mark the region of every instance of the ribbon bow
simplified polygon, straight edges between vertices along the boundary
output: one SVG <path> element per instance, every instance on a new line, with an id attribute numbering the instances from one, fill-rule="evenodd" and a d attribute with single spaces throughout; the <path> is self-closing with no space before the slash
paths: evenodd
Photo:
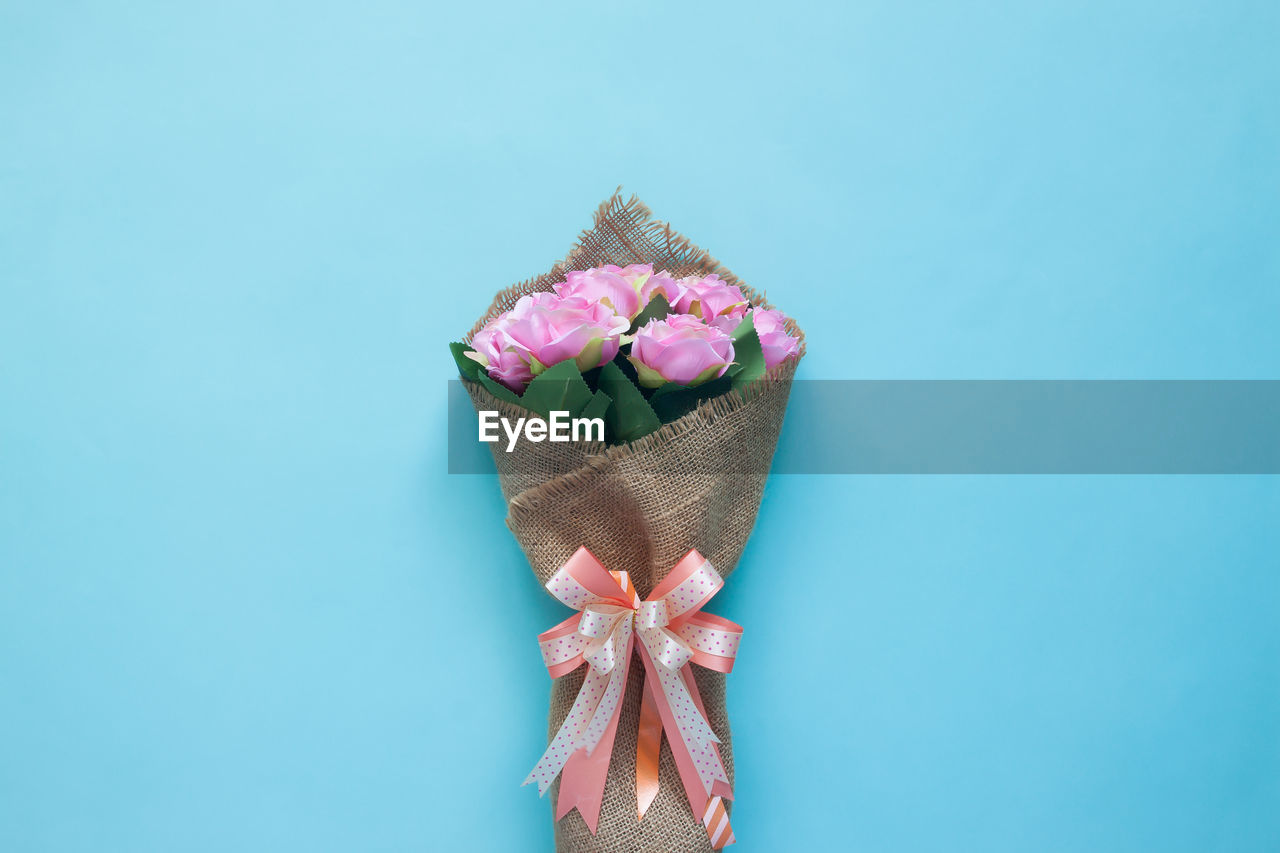
<path id="1" fill-rule="evenodd" d="M 609 571 L 583 546 L 545 584 L 558 600 L 579 612 L 538 637 L 545 665 L 554 679 L 587 664 L 584 682 L 565 720 L 524 784 L 536 782 L 541 796 L 563 772 L 556 810 L 557 821 L 576 807 L 595 834 L 633 650 L 639 653 L 646 675 L 640 715 L 637 754 L 637 816 L 642 819 L 659 791 L 658 764 L 662 736 L 665 732 L 693 813 L 705 825 L 714 850 L 735 842 L 723 801 L 733 796 L 718 750 L 719 739 L 709 725 L 690 662 L 727 674 L 732 669 L 742 631 L 740 625 L 699 610 L 723 587 L 723 579 L 703 556 L 692 549 L 643 602 L 626 573 Z"/>

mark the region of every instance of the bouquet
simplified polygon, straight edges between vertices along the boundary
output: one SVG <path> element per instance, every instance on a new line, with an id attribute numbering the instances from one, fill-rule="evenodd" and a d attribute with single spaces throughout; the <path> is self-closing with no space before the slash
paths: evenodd
<path id="1" fill-rule="evenodd" d="M 799 327 L 707 254 L 653 218 L 644 204 L 615 195 L 596 212 L 593 226 L 549 273 L 501 291 L 468 336 L 450 348 L 478 414 L 478 438 L 490 443 L 508 509 L 507 522 L 540 582 L 573 613 L 538 639 L 552 682 L 548 748 L 525 781 L 553 794 L 556 846 L 562 852 L 710 851 L 731 844 L 732 756 L 724 677 L 732 668 L 742 628 L 702 610 L 736 566 L 754 524 L 804 339 Z"/>

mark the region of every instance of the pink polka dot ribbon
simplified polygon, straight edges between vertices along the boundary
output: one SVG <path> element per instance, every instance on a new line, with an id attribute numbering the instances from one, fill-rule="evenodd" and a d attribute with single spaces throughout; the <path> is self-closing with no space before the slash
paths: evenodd
<path id="1" fill-rule="evenodd" d="M 610 572 L 583 546 L 545 584 L 554 597 L 579 612 L 538 637 L 543 660 L 554 679 L 587 664 L 585 679 L 566 718 L 524 784 L 536 783 L 542 796 L 559 775 L 561 782 L 556 808 L 557 820 L 577 807 L 591 832 L 595 834 L 633 650 L 640 655 L 646 677 L 637 761 L 637 801 L 640 820 L 658 791 L 657 767 L 662 735 L 667 737 L 693 816 L 705 825 L 714 850 L 735 842 L 723 801 L 732 799 L 732 790 L 718 750 L 719 740 L 707 719 L 689 663 L 726 673 L 732 670 L 742 631 L 737 623 L 699 611 L 724 585 L 712 564 L 694 549 L 681 559 L 645 601 L 641 601 L 625 572 Z"/>

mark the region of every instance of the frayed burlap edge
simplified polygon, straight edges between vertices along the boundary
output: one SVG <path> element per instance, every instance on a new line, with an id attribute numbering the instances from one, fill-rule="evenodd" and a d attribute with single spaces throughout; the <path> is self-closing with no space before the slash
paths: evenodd
<path id="1" fill-rule="evenodd" d="M 515 525 L 527 514 L 537 509 L 540 502 L 582 487 L 592 470 L 608 466 L 621 459 L 641 454 L 667 445 L 691 431 L 715 428 L 717 421 L 749 406 L 762 395 L 770 383 L 790 383 L 798 366 L 799 357 L 787 359 L 746 388 L 709 399 L 687 414 L 652 433 L 629 443 L 607 447 L 586 457 L 582 469 L 568 471 L 540 485 L 518 493 L 508 499 L 509 524 Z M 801 355 L 805 352 L 801 342 Z"/>
<path id="2" fill-rule="evenodd" d="M 611 263 L 644 263 L 638 250 L 631 248 L 633 259 L 619 258 L 606 259 L 592 258 L 583 260 L 584 249 L 600 227 L 609 228 L 620 243 L 627 247 L 632 241 L 618 222 L 633 222 L 643 237 L 659 243 L 662 252 L 676 261 L 672 266 L 701 271 L 701 275 L 715 274 L 728 283 L 740 287 L 752 305 L 770 309 L 774 307 L 768 301 L 764 291 L 750 287 L 706 250 L 700 248 L 688 238 L 673 230 L 668 222 L 654 219 L 651 210 L 634 195 L 624 201 L 619 187 L 609 199 L 601 203 L 593 215 L 593 226 L 581 232 L 573 248 L 546 273 L 517 283 L 497 293 L 489 307 L 462 340 L 468 344 L 484 325 L 503 312 L 511 309 L 520 297 L 532 293 L 552 291 L 554 284 L 564 281 L 566 272 Z M 787 326 L 789 332 L 800 339 L 802 356 L 804 351 L 803 335 L 793 320 Z"/>

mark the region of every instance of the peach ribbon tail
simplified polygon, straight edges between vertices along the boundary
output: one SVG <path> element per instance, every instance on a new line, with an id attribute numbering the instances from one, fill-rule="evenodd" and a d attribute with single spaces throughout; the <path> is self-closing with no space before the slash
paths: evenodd
<path id="1" fill-rule="evenodd" d="M 651 680 L 645 678 L 638 730 L 636 762 L 636 787 L 638 810 L 638 819 L 642 820 L 660 790 L 659 765 L 663 725 L 654 694 Z"/>
<path id="2" fill-rule="evenodd" d="M 695 816 L 704 824 L 713 848 L 717 850 L 736 842 L 723 800 L 733 798 L 732 791 L 727 783 L 717 780 L 710 786 L 710 790 L 705 790 L 688 747 L 678 738 L 669 738 L 672 754 L 690 806 Z M 705 720 L 705 710 L 691 670 L 685 667 L 680 675 L 699 711 Z M 654 662 L 643 644 L 637 643 L 636 647 L 644 663 L 646 683 L 654 682 L 656 674 Z M 669 703 L 655 702 L 666 732 L 678 731 Z M 718 746 L 713 743 L 711 749 L 719 763 Z"/>
<path id="3" fill-rule="evenodd" d="M 559 820 L 577 807 L 592 836 L 596 834 L 620 713 L 615 712 L 604 734 L 595 750 L 589 754 L 584 750 L 578 750 L 567 761 L 560 777 L 560 786 L 556 801 L 555 819 Z"/>
<path id="4" fill-rule="evenodd" d="M 636 785 L 639 819 L 642 820 L 660 790 L 659 773 L 660 751 L 663 733 L 661 716 L 652 689 L 652 682 L 646 678 L 643 693 L 638 732 L 636 771 Z M 719 850 L 736 842 L 723 801 L 726 792 L 721 791 L 709 799 L 701 818 L 714 850 Z M 689 687 L 693 699 L 701 713 L 705 716 L 705 709 L 694 682 Z M 693 680 L 686 677 L 687 682 Z"/>

